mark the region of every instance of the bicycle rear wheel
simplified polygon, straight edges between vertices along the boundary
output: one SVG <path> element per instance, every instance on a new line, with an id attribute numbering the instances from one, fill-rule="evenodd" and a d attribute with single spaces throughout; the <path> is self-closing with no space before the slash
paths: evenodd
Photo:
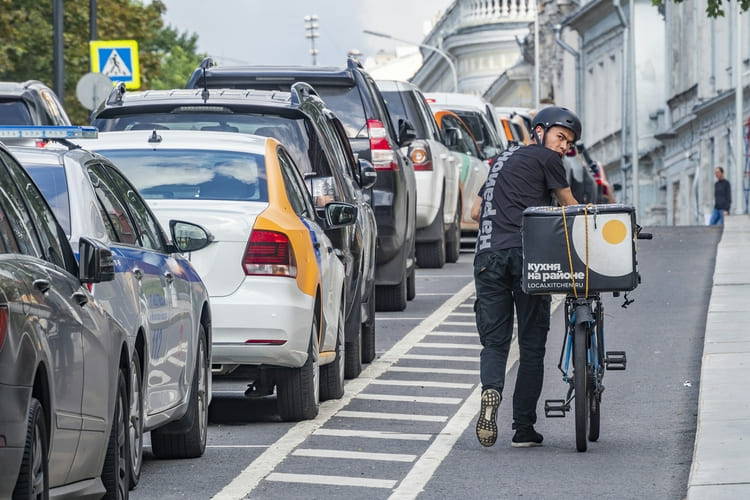
<path id="1" fill-rule="evenodd" d="M 574 339 L 574 376 L 576 445 L 578 452 L 585 452 L 587 449 L 587 429 L 589 422 L 589 389 L 588 391 L 589 380 L 587 364 L 587 325 L 584 323 L 580 323 L 575 326 Z"/>

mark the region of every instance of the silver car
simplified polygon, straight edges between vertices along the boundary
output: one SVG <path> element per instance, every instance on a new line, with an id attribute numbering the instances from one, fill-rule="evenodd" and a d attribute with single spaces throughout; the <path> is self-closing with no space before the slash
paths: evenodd
<path id="1" fill-rule="evenodd" d="M 201 248 L 179 248 L 167 238 L 156 218 L 128 179 L 106 158 L 77 147 L 70 148 L 52 143 L 44 148 L 10 148 L 45 195 L 75 250 L 75 243 L 82 236 L 92 236 L 105 243 L 113 252 L 115 264 L 115 280 L 93 287 L 93 294 L 128 332 L 131 349 L 130 414 L 130 487 L 136 486 L 140 476 L 144 433 L 151 430 L 152 451 L 158 458 L 184 458 L 201 456 L 205 449 L 208 422 L 207 417 L 211 394 L 211 326 L 209 297 L 203 282 L 189 261 L 179 251 Z M 180 231 L 203 235 L 202 241 L 208 245 L 208 235 L 201 227 L 181 222 Z"/>
<path id="2" fill-rule="evenodd" d="M 62 495 L 79 498 L 128 498 L 127 455 L 129 353 L 126 332 L 94 299 L 86 285 L 99 285 L 115 277 L 112 253 L 104 244 L 88 237 L 79 240 L 80 268 L 64 233 L 42 195 L 25 171 L 0 143 L 0 498 L 44 498 Z"/>

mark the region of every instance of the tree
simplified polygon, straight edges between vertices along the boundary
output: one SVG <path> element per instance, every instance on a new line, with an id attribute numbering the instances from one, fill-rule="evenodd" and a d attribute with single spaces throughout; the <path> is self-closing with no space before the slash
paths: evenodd
<path id="1" fill-rule="evenodd" d="M 723 17 L 726 12 L 722 9 L 724 0 L 707 0 L 706 12 L 708 17 L 712 18 Z M 740 2 L 740 7 L 743 12 L 747 11 L 750 7 L 750 0 L 734 0 Z M 662 6 L 665 0 L 652 0 L 652 4 L 656 6 Z M 682 3 L 683 0 L 672 0 L 676 3 Z M 728 4 L 732 0 L 726 0 Z"/>
<path id="2" fill-rule="evenodd" d="M 162 16 L 167 7 L 159 0 L 155 0 L 147 4 L 134 0 L 97 0 L 97 36 L 101 40 L 133 39 L 138 41 L 142 89 L 182 87 L 203 56 L 196 53 L 197 35 L 179 34 L 173 27 L 165 27 Z M 38 79 L 50 86 L 54 78 L 53 49 L 52 0 L 0 0 L 0 80 L 19 81 Z M 88 123 L 88 112 L 77 100 L 75 90 L 78 80 L 91 70 L 89 54 L 89 1 L 64 1 L 64 105 L 73 123 Z"/>

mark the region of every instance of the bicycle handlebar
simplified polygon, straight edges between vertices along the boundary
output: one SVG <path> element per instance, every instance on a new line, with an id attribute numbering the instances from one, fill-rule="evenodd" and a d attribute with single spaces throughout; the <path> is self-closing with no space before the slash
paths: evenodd
<path id="1" fill-rule="evenodd" d="M 642 226 L 636 224 L 636 233 L 637 239 L 650 240 L 654 237 L 653 236 L 652 233 L 648 233 L 642 232 Z"/>

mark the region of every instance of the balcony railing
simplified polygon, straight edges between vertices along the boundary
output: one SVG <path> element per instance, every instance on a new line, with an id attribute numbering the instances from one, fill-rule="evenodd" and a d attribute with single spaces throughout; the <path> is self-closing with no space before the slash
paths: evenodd
<path id="1" fill-rule="evenodd" d="M 460 25 L 466 26 L 500 22 L 504 22 L 533 21 L 536 7 L 536 0 L 469 0 L 460 3 L 461 10 L 460 15 L 461 20 Z"/>

